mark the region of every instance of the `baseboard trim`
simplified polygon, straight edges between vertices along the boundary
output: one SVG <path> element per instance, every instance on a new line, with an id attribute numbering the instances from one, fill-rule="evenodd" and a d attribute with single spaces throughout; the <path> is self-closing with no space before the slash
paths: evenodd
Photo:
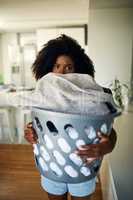
<path id="1" fill-rule="evenodd" d="M 118 200 L 118 198 L 115 185 L 113 176 L 110 164 L 109 165 L 109 161 L 108 160 L 109 173 L 110 179 L 110 183 L 112 184 L 110 184 L 113 196 L 113 200 Z"/>
<path id="2" fill-rule="evenodd" d="M 114 180 L 110 164 L 108 158 L 106 157 L 103 162 L 102 167 L 100 173 L 101 186 L 103 198 L 103 200 L 118 200 L 118 196 L 117 195 L 115 186 L 114 181 Z"/>

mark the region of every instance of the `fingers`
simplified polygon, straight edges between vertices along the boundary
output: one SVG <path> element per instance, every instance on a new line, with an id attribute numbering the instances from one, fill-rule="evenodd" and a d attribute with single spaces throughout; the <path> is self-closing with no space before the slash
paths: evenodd
<path id="1" fill-rule="evenodd" d="M 37 142 L 37 138 L 32 135 L 31 135 L 27 132 L 25 132 L 25 136 L 24 136 L 27 141 L 32 144 L 38 143 Z"/>
<path id="2" fill-rule="evenodd" d="M 90 158 L 92 157 L 96 157 L 96 158 L 101 156 L 102 154 L 99 148 L 92 148 L 94 149 L 80 150 L 76 151 L 76 154 L 82 158 L 82 157 L 86 156 Z"/>
<path id="3" fill-rule="evenodd" d="M 30 131 L 25 131 L 25 135 L 24 136 L 27 141 L 32 144 L 33 144 L 37 143 L 37 139 L 38 139 L 37 135 L 35 135 L 31 133 L 28 132 Z"/>
<path id="4" fill-rule="evenodd" d="M 90 165 L 91 164 L 96 162 L 94 161 L 101 160 L 103 159 L 103 155 L 102 157 L 96 158 L 86 158 L 86 162 L 85 163 L 86 165 Z"/>
<path id="5" fill-rule="evenodd" d="M 24 131 L 24 136 L 27 141 L 32 144 L 38 143 L 37 142 L 38 137 L 36 133 L 36 132 L 32 126 L 32 123 L 31 123 L 27 124 L 27 125 Z"/>
<path id="6" fill-rule="evenodd" d="M 95 157 L 96 158 L 100 157 L 101 155 L 102 157 L 104 153 L 103 148 L 103 143 L 98 143 L 100 144 L 94 144 L 84 145 L 80 147 L 80 148 L 75 151 L 75 153 L 81 157 L 86 156 L 89 158 Z"/>
<path id="7" fill-rule="evenodd" d="M 104 156 L 105 154 L 110 153 L 112 148 L 110 147 L 111 145 L 110 146 L 111 141 L 109 140 L 111 140 L 109 136 L 101 133 L 102 132 L 98 132 L 97 135 L 97 137 L 99 140 L 97 144 L 93 144 L 83 145 L 78 148 L 75 152 L 75 153 L 83 159 L 85 158 L 83 157 L 87 157 L 86 162 L 89 163 L 93 162 L 94 160 Z"/>
<path id="8" fill-rule="evenodd" d="M 31 122 L 30 122 L 25 126 L 25 130 L 26 128 L 30 128 L 35 129 L 33 127 L 33 123 Z"/>
<path id="9" fill-rule="evenodd" d="M 32 122 L 29 123 L 25 126 L 28 128 L 33 128 L 33 126 Z"/>
<path id="10" fill-rule="evenodd" d="M 85 145 L 75 151 L 75 153 L 81 157 L 86 156 L 90 157 L 88 158 L 95 157 L 99 157 L 104 155 L 110 152 L 111 151 L 110 148 L 109 142 L 110 144 L 109 138 L 104 138 L 97 144 L 93 144 Z"/>
<path id="11" fill-rule="evenodd" d="M 109 140 L 109 139 L 108 135 L 103 134 L 100 132 L 97 133 L 97 134 L 100 141 L 100 143 L 105 141 Z"/>
<path id="12" fill-rule="evenodd" d="M 85 164 L 89 165 L 90 164 L 93 162 L 94 162 L 98 159 L 96 158 L 87 158 Z"/>
<path id="13" fill-rule="evenodd" d="M 93 162 L 99 158 L 91 157 L 93 158 L 88 158 L 87 156 L 83 156 L 82 159 L 83 163 L 86 165 L 87 164 L 88 165 L 92 163 Z"/>

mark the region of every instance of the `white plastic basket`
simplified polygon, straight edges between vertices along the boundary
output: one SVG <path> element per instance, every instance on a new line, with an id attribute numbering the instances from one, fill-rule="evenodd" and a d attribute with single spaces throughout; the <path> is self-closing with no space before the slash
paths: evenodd
<path id="1" fill-rule="evenodd" d="M 35 157 L 36 165 L 42 175 L 50 179 L 55 180 L 60 182 L 75 183 L 86 181 L 96 176 L 98 172 L 101 165 L 102 159 L 98 159 L 89 165 L 87 165 L 82 161 L 80 157 L 73 152 L 81 145 L 85 144 L 98 143 L 99 141 L 97 134 L 98 130 L 104 134 L 109 134 L 112 128 L 113 123 L 115 117 L 119 115 L 120 113 L 109 114 L 104 116 L 94 116 L 62 113 L 50 111 L 38 108 L 33 108 L 32 113 L 33 122 L 33 126 L 38 134 L 38 143 L 34 145 L 34 153 Z"/>

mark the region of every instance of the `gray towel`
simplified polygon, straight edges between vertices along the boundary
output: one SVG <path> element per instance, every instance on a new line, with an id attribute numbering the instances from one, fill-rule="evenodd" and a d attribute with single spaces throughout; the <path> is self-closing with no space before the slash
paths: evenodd
<path id="1" fill-rule="evenodd" d="M 115 104 L 113 100 L 112 94 L 109 94 L 104 92 L 102 87 L 96 83 L 96 81 L 90 76 L 86 74 L 68 73 L 70 74 L 61 74 L 49 73 L 41 78 L 37 83 L 35 91 L 32 93 L 21 93 L 17 95 L 12 96 L 9 103 L 12 103 L 12 105 L 17 106 L 17 105 L 26 106 L 30 107 L 35 106 L 46 109 L 60 112 L 82 114 L 104 115 L 109 113 L 110 111 L 105 103 L 108 102 L 115 107 Z"/>

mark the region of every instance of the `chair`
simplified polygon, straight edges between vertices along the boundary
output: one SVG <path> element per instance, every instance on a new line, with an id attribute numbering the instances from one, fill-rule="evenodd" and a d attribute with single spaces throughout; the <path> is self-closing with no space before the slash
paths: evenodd
<path id="1" fill-rule="evenodd" d="M 14 109 L 11 107 L 0 107 L 0 139 L 1 143 L 6 141 L 3 140 L 8 137 L 11 143 L 14 143 L 15 131 L 15 116 Z M 5 130 L 6 128 L 6 132 Z"/>
<path id="2" fill-rule="evenodd" d="M 20 145 L 23 141 L 24 137 L 24 129 L 27 123 L 31 122 L 31 110 L 27 108 L 19 107 L 16 109 L 16 122 L 17 132 L 18 142 Z"/>

